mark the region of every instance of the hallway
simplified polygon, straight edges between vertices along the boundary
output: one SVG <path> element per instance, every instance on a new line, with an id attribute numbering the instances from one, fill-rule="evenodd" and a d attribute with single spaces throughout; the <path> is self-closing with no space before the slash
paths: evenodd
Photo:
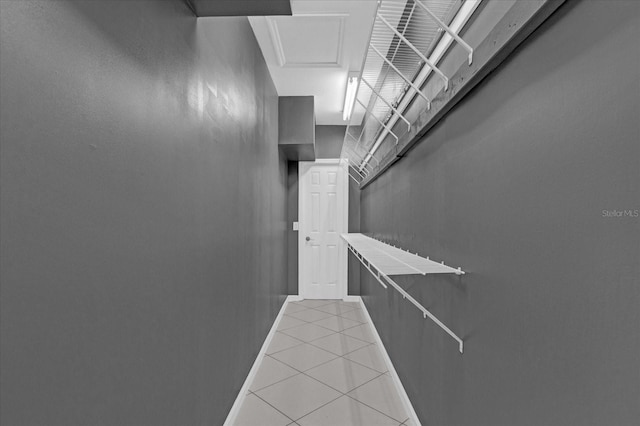
<path id="1" fill-rule="evenodd" d="M 640 54 L 640 0 L 0 0 L 0 426 L 203 426 L 280 425 L 371 426 L 636 426 L 640 413 Z M 341 165 L 350 175 L 329 172 L 316 182 L 324 188 L 348 182 L 348 193 L 324 191 L 326 211 L 344 210 L 349 232 L 372 242 L 347 250 L 340 215 L 320 215 L 320 195 L 305 206 L 337 236 L 327 240 L 300 215 L 305 161 Z M 278 15 L 199 16 L 195 8 L 276 5 L 283 7 Z M 340 301 L 310 300 L 310 286 L 339 288 Z M 424 10 L 427 5 L 473 50 L 473 56 Z M 300 268 L 303 250 L 313 254 L 311 268 Z M 325 78 L 312 94 L 306 84 L 313 77 Z M 328 252 L 341 268 L 329 268 Z"/>

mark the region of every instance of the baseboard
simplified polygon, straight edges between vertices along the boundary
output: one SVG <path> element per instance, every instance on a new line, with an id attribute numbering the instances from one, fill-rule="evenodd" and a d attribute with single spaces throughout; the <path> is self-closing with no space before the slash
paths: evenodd
<path id="1" fill-rule="evenodd" d="M 292 301 L 303 300 L 298 296 L 287 296 L 265 340 L 240 391 L 237 396 L 235 401 L 224 423 L 224 426 L 233 426 L 240 409 L 249 390 L 249 388 L 253 380 L 259 369 L 261 363 L 266 351 L 270 344 L 277 329 L 277 327 L 285 311 L 287 304 Z"/>
<path id="2" fill-rule="evenodd" d="M 344 302 L 360 302 L 361 300 L 360 296 L 346 295 L 343 299 Z"/>
<path id="3" fill-rule="evenodd" d="M 397 373 L 371 318 L 365 305 L 360 296 L 347 296 L 357 298 L 367 319 L 371 325 L 376 342 L 379 346 L 383 357 L 396 388 L 404 406 L 413 424 L 420 426 L 421 424 L 407 394 Z"/>

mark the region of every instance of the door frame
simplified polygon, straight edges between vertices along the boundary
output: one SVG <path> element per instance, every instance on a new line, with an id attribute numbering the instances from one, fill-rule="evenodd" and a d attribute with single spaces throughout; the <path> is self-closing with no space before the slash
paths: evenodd
<path id="1" fill-rule="evenodd" d="M 302 225 L 302 215 L 304 203 L 306 203 L 306 184 L 303 178 L 304 174 L 314 165 L 336 165 L 339 176 L 338 182 L 342 182 L 342 216 L 344 227 L 344 233 L 348 232 L 349 190 L 348 163 L 346 159 L 317 159 L 313 162 L 305 161 L 299 161 L 298 174 L 298 222 Z M 348 299 L 348 256 L 347 245 L 343 239 L 339 237 L 339 262 L 338 279 L 340 287 L 340 294 L 343 300 Z M 305 265 L 305 257 L 302 252 L 305 246 L 303 227 L 299 225 L 298 238 L 298 295 L 304 299 L 307 295 L 303 283 L 303 275 L 310 272 L 311 265 Z"/>

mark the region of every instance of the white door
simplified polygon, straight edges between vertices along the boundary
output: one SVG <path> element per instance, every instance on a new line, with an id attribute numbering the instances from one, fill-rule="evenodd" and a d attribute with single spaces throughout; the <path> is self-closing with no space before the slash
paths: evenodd
<path id="1" fill-rule="evenodd" d="M 299 295 L 306 299 L 344 299 L 347 294 L 347 246 L 339 235 L 348 231 L 348 183 L 344 164 L 337 160 L 319 160 L 315 162 L 299 162 Z"/>

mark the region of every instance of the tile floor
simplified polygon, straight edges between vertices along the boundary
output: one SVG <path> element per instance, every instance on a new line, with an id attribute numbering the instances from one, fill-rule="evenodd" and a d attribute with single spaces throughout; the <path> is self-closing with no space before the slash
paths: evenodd
<path id="1" fill-rule="evenodd" d="M 263 426 L 308 425 L 336 426 L 413 425 L 397 392 L 370 327 L 359 303 L 328 300 L 305 300 L 288 303 L 272 340 L 262 361 L 234 424 L 238 426 Z"/>

